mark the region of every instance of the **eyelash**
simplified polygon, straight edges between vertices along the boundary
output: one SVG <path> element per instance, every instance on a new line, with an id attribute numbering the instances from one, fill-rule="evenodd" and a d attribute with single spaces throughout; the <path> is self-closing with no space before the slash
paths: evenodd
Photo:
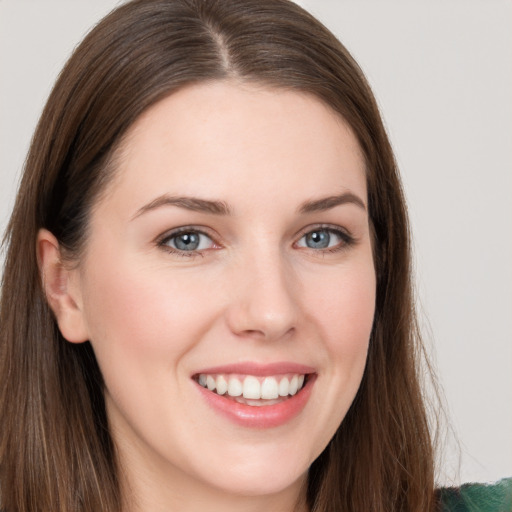
<path id="1" fill-rule="evenodd" d="M 175 255 L 187 258 L 199 256 L 204 257 L 204 250 L 199 250 L 183 251 L 171 247 L 167 244 L 172 240 L 183 234 L 194 234 L 208 237 L 215 245 L 215 242 L 211 236 L 202 230 L 190 226 L 186 226 L 181 228 L 178 228 L 169 233 L 167 233 L 157 240 L 157 246 L 169 253 Z"/>
<path id="2" fill-rule="evenodd" d="M 337 226 L 336 226 L 322 224 L 314 226 L 309 226 L 300 234 L 299 241 L 309 234 L 317 232 L 326 232 L 331 235 L 335 235 L 341 239 L 340 243 L 331 248 L 317 249 L 309 248 L 313 252 L 320 255 L 324 255 L 327 253 L 337 253 L 347 249 L 356 243 L 356 239 L 346 231 Z M 305 249 L 308 249 L 306 246 Z"/>
<path id="3" fill-rule="evenodd" d="M 212 236 L 200 229 L 190 226 L 186 226 L 174 230 L 157 239 L 157 246 L 171 254 L 187 258 L 199 256 L 204 257 L 204 253 L 209 249 L 184 251 L 170 247 L 168 243 L 182 234 L 194 234 L 208 237 L 214 245 L 217 245 Z M 301 248 L 308 249 L 318 254 L 335 253 L 345 250 L 356 243 L 355 238 L 351 235 L 338 227 L 334 227 L 329 225 L 318 225 L 316 226 L 310 226 L 300 234 L 299 241 L 309 234 L 316 232 L 326 232 L 332 235 L 333 234 L 341 239 L 340 243 L 331 248 L 316 249 L 305 247 Z"/>

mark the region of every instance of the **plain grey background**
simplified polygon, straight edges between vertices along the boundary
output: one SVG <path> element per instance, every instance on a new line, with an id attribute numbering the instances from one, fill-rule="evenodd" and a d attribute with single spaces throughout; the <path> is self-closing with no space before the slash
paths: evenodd
<path id="1" fill-rule="evenodd" d="M 351 51 L 367 75 L 377 97 L 401 170 L 408 199 L 414 236 L 420 318 L 447 399 L 451 421 L 463 450 L 459 474 L 456 444 L 448 443 L 440 473 L 440 482 L 489 481 L 512 475 L 512 62 L 512 0 L 304 0 L 299 2 L 324 22 Z M 0 0 L 0 231 L 4 230 L 14 199 L 16 186 L 36 121 L 52 85 L 67 57 L 89 28 L 120 2 L 112 0 Z"/>

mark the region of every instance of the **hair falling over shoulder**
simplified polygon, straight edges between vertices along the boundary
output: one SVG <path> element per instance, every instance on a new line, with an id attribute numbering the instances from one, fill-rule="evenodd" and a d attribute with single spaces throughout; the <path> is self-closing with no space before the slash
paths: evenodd
<path id="1" fill-rule="evenodd" d="M 89 211 L 111 175 L 116 149 L 130 125 L 151 105 L 188 84 L 206 81 L 232 79 L 299 91 L 316 96 L 346 120 L 356 136 L 366 159 L 369 207 L 377 278 L 376 311 L 365 373 L 356 399 L 331 442 L 310 468 L 307 495 L 310 512 L 350 511 L 355 512 L 434 511 L 434 449 L 420 384 L 420 362 L 424 356 L 415 318 L 411 279 L 410 239 L 405 202 L 393 154 L 375 101 L 362 72 L 345 48 L 325 27 L 297 5 L 286 0 L 136 0 L 120 6 L 95 27 L 75 51 L 56 82 L 33 137 L 16 203 L 4 240 L 6 256 L 1 295 L 0 326 L 0 473 L 1 509 L 5 512 L 120 512 L 122 505 L 118 466 L 105 409 L 102 377 L 89 342 L 77 345 L 64 341 L 44 295 L 35 248 L 36 235 L 41 228 L 50 230 L 71 258 L 78 258 L 86 240 Z"/>

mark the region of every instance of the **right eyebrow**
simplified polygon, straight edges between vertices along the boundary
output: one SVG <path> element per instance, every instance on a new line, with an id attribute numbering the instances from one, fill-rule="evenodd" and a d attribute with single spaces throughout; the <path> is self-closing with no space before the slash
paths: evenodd
<path id="1" fill-rule="evenodd" d="M 139 209 L 132 218 L 132 220 L 149 211 L 165 206 L 175 206 L 192 211 L 201 212 L 217 215 L 231 215 L 231 208 L 224 201 L 210 200 L 186 196 L 172 196 L 165 194 L 158 197 Z"/>

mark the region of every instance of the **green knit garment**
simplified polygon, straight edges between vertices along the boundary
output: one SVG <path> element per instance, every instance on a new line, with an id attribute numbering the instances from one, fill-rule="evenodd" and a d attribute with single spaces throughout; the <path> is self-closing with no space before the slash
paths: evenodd
<path id="1" fill-rule="evenodd" d="M 439 490 L 439 495 L 441 503 L 440 512 L 512 512 L 512 478 L 506 478 L 494 484 L 466 484 L 456 488 L 444 488 Z"/>

